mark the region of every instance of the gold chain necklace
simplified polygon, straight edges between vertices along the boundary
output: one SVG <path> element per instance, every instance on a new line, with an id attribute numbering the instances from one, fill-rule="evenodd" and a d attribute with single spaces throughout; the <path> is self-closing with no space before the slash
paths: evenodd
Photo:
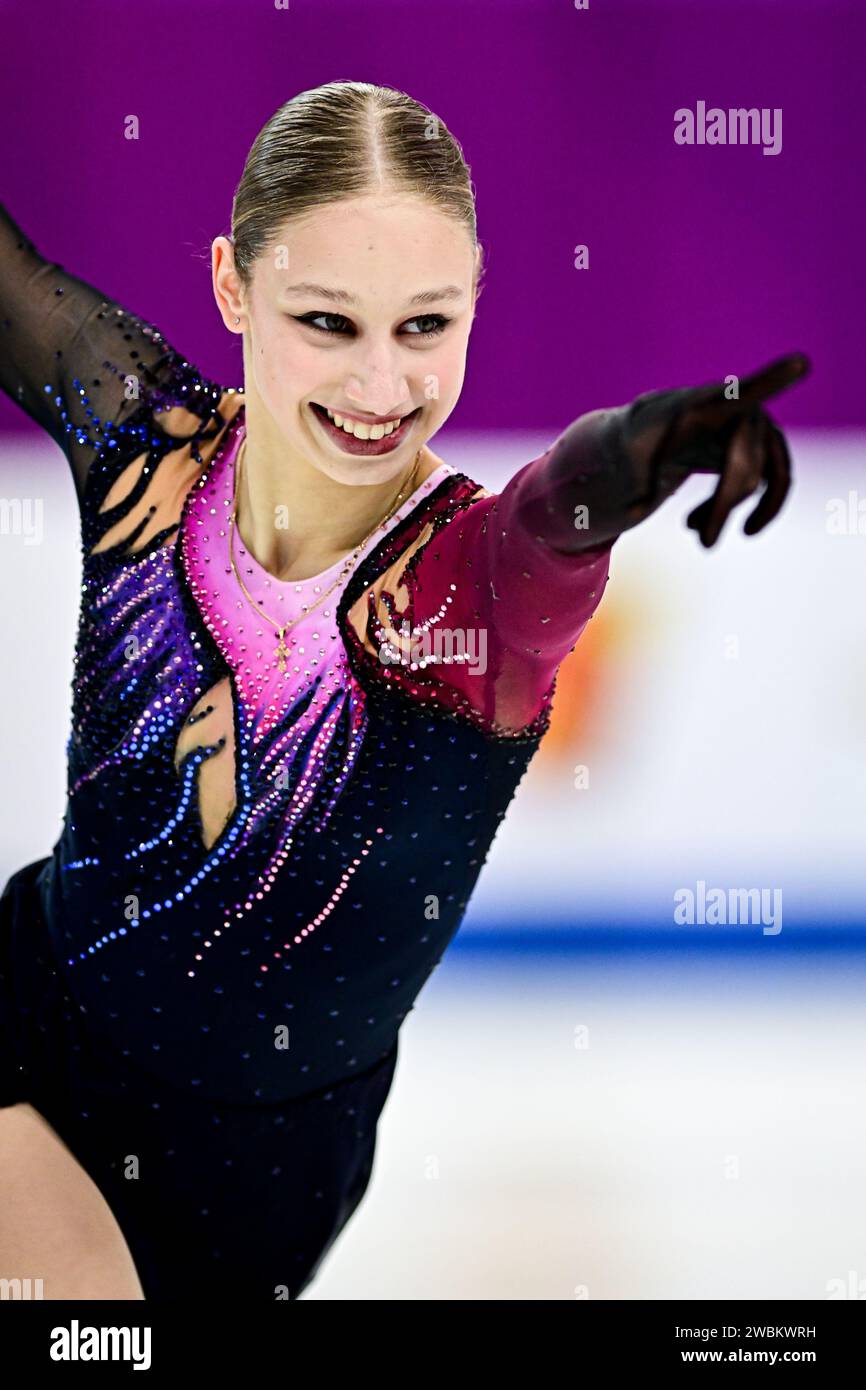
<path id="1" fill-rule="evenodd" d="M 332 593 L 351 570 L 361 551 L 373 535 L 386 524 L 408 492 L 417 471 L 422 449 L 418 451 L 408 480 L 397 496 L 386 514 L 352 551 L 334 583 L 311 604 L 304 606 L 304 611 L 295 618 L 280 624 L 262 609 L 254 600 L 244 584 L 235 562 L 233 541 L 236 525 L 240 471 L 238 464 L 246 445 L 246 436 L 235 458 L 232 507 L 229 523 L 229 556 L 231 568 L 244 596 L 257 613 L 276 629 L 278 637 L 276 653 L 279 672 L 284 674 L 290 651 L 285 641 L 285 633 L 309 614 Z"/>

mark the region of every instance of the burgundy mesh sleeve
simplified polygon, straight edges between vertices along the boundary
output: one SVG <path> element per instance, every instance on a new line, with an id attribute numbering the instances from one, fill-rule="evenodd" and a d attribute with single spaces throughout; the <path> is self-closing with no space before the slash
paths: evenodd
<path id="1" fill-rule="evenodd" d="M 498 495 L 479 495 L 437 530 L 410 560 L 400 580 L 409 600 L 402 610 L 391 594 L 384 595 L 391 622 L 382 629 L 391 651 L 391 676 L 416 689 L 440 686 L 441 702 L 478 717 L 485 727 L 497 733 L 520 733 L 546 718 L 558 666 L 577 642 L 598 605 L 607 582 L 613 539 L 571 554 L 552 544 L 570 543 L 568 516 L 539 506 L 548 465 L 557 445 L 544 454 L 523 467 Z M 560 475 L 563 471 L 561 457 L 556 458 Z"/>

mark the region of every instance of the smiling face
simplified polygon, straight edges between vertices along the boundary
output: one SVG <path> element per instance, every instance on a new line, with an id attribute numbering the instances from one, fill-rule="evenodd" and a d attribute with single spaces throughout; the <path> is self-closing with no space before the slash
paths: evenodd
<path id="1" fill-rule="evenodd" d="M 421 446 L 443 425 L 458 401 L 464 378 L 469 335 L 474 314 L 477 259 L 467 228 L 415 196 L 376 194 L 329 205 L 288 222 L 273 246 L 255 261 L 249 294 L 242 287 L 233 266 L 233 248 L 227 238 L 217 238 L 213 246 L 214 290 L 226 327 L 244 334 L 245 389 L 248 413 L 288 461 L 300 459 L 341 483 L 379 484 L 404 475 Z"/>

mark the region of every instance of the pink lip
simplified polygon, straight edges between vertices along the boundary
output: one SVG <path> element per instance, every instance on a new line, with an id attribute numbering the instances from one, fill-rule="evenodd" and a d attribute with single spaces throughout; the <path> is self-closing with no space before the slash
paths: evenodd
<path id="1" fill-rule="evenodd" d="M 413 427 L 417 417 L 414 413 L 388 435 L 378 440 L 361 440 L 337 426 L 326 416 L 320 412 L 321 408 L 312 411 L 321 427 L 343 453 L 363 457 L 373 457 L 396 451 Z"/>

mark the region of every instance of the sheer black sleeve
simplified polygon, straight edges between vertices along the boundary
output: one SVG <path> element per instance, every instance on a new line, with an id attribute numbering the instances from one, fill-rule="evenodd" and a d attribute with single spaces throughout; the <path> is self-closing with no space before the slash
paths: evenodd
<path id="1" fill-rule="evenodd" d="M 217 408 L 223 388 L 206 380 L 170 346 L 153 325 L 134 316 L 98 290 L 42 255 L 0 204 L 0 387 L 62 447 L 72 469 L 80 502 L 94 461 L 112 450 L 129 453 L 128 445 L 148 448 L 155 413 L 181 403 L 205 421 Z"/>

